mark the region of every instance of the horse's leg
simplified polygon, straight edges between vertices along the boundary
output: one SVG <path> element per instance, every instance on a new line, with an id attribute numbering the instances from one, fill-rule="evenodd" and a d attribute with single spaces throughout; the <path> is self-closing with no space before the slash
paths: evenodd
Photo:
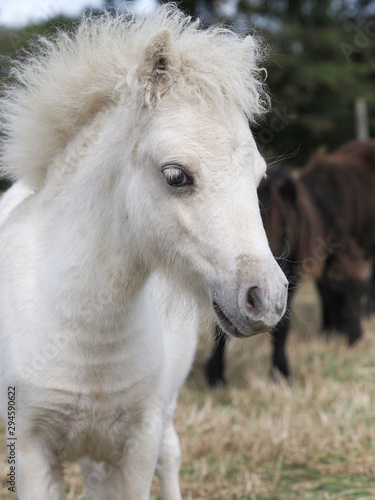
<path id="1" fill-rule="evenodd" d="M 335 325 L 338 330 L 346 335 L 351 346 L 361 338 L 363 332 L 362 331 L 360 318 L 361 310 L 361 300 L 365 287 L 365 282 L 352 280 L 345 283 L 340 283 L 340 300 L 339 305 L 334 312 L 336 317 L 335 321 Z"/>
<path id="2" fill-rule="evenodd" d="M 271 375 L 275 380 L 279 379 L 280 375 L 285 378 L 289 378 L 290 372 L 289 365 L 286 352 L 286 343 L 290 325 L 290 318 L 286 318 L 270 332 L 273 346 Z"/>
<path id="3" fill-rule="evenodd" d="M 335 329 L 338 325 L 335 325 L 335 316 L 334 312 L 337 307 L 337 297 L 335 297 L 336 294 L 330 288 L 328 280 L 324 276 L 316 281 L 317 289 L 320 297 L 322 316 L 321 321 L 321 325 L 320 329 L 321 333 L 327 337 L 330 335 L 331 331 Z"/>
<path id="4" fill-rule="evenodd" d="M 211 387 L 215 387 L 221 383 L 221 384 L 225 385 L 226 381 L 224 373 L 225 369 L 225 356 L 224 358 L 226 344 L 228 337 L 221 329 L 217 324 L 215 324 L 214 333 L 214 346 L 211 354 L 209 359 L 206 364 L 205 371 L 206 375 L 206 379 L 208 383 Z"/>
<path id="5" fill-rule="evenodd" d="M 179 480 L 179 474 L 181 459 L 181 454 L 179 440 L 173 424 L 173 420 L 167 421 L 164 428 L 163 437 L 156 469 L 156 474 L 159 480 L 162 493 L 163 500 L 182 500 L 180 489 Z"/>
<path id="6" fill-rule="evenodd" d="M 160 415 L 160 410 L 145 418 L 137 429 L 133 428 L 131 432 L 132 436 L 126 446 L 121 457 L 117 455 L 113 461 L 99 464 L 93 462 L 87 458 L 80 460 L 80 466 L 84 479 L 85 484 L 86 500 L 149 500 L 152 481 L 154 474 L 160 447 L 163 424 Z"/>
<path id="7" fill-rule="evenodd" d="M 323 312 L 323 328 L 328 328 L 342 334 L 346 335 L 351 346 L 362 336 L 362 330 L 360 321 L 361 307 L 361 299 L 364 292 L 366 283 L 364 281 L 356 280 L 339 281 L 325 277 L 324 280 L 320 280 L 318 286 L 322 300 Z"/>
<path id="8" fill-rule="evenodd" d="M 296 284 L 292 287 L 289 286 L 287 308 L 284 316 L 275 328 L 271 331 L 271 335 L 273 346 L 272 361 L 271 376 L 277 380 L 281 374 L 285 378 L 289 378 L 291 374 L 286 351 L 286 343 L 290 326 L 291 303 L 296 290 Z"/>
<path id="9" fill-rule="evenodd" d="M 363 306 L 361 306 L 363 310 L 363 314 L 368 318 L 374 313 L 375 309 L 375 260 L 372 264 L 372 270 L 370 278 L 367 280 L 364 292 L 365 300 Z"/>
<path id="10" fill-rule="evenodd" d="M 110 464 L 109 462 L 97 464 L 86 458 L 79 461 L 80 468 L 84 479 L 85 489 L 85 500 L 123 500 L 122 475 L 123 472 L 121 466 Z"/>
<path id="11" fill-rule="evenodd" d="M 124 457 L 122 462 L 123 472 L 122 485 L 123 483 L 123 498 L 120 500 L 149 500 L 152 481 L 155 471 L 163 434 L 163 424 L 161 412 L 156 412 L 149 415 L 147 419 L 133 435 L 125 450 Z"/>
<path id="12" fill-rule="evenodd" d="M 26 440 L 19 436 L 16 442 L 17 457 L 16 460 L 16 487 L 19 500 L 62 500 L 63 496 L 63 481 L 62 466 L 54 457 L 53 453 L 45 447 L 44 443 L 37 438 L 30 440 Z"/>

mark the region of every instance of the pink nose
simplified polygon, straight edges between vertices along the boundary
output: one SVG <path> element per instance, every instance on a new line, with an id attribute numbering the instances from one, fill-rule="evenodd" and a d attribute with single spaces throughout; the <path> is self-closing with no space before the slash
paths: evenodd
<path id="1" fill-rule="evenodd" d="M 260 316 L 264 314 L 265 310 L 270 308 L 268 299 L 267 294 L 263 288 L 259 286 L 253 286 L 248 289 L 246 296 L 246 300 L 245 309 L 248 317 L 252 319 L 259 320 Z M 281 315 L 285 308 L 287 293 L 287 285 L 285 285 L 284 288 L 279 296 L 275 301 L 273 306 L 274 310 L 277 315 Z"/>

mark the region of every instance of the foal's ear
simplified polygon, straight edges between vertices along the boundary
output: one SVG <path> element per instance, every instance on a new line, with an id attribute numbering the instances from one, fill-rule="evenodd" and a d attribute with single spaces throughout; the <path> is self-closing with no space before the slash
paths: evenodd
<path id="1" fill-rule="evenodd" d="M 257 46 L 255 40 L 252 36 L 251 37 L 250 35 L 243 39 L 242 44 L 242 49 L 245 55 L 246 59 L 250 61 L 253 65 L 256 61 L 257 55 Z"/>
<path id="2" fill-rule="evenodd" d="M 168 89 L 178 72 L 180 61 L 179 56 L 172 42 L 169 30 L 164 29 L 151 38 L 143 52 L 141 58 L 138 68 L 138 80 L 143 91 L 145 102 L 148 105 L 156 105 L 159 101 L 161 97 Z"/>

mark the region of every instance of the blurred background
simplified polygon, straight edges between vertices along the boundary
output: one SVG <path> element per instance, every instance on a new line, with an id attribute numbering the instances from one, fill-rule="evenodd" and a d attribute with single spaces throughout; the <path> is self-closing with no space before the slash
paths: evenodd
<path id="1" fill-rule="evenodd" d="M 179 4 L 183 10 L 194 16 L 200 16 L 206 24 L 221 22 L 233 24 L 243 32 L 256 31 L 270 48 L 270 54 L 267 61 L 268 83 L 272 98 L 272 106 L 268 114 L 254 131 L 260 150 L 265 157 L 271 161 L 286 156 L 291 167 L 300 168 L 320 147 L 330 151 L 354 138 L 364 139 L 375 134 L 375 1 L 367 0 L 182 0 Z M 104 8 L 128 9 L 137 14 L 150 11 L 156 7 L 158 0 L 138 0 L 124 4 L 117 0 L 0 0 L 0 55 L 5 56 L 13 54 L 37 33 L 47 34 L 56 27 L 70 26 L 77 22 L 81 13 L 88 9 L 99 12 Z M 6 58 L 1 57 L 1 78 L 5 76 L 8 63 Z"/>
<path id="2" fill-rule="evenodd" d="M 211 323 L 202 337 L 191 375 L 180 396 L 176 418 L 183 454 L 180 478 L 184 500 L 375 500 L 375 314 L 375 284 L 372 290 L 372 308 L 361 316 L 364 335 L 350 350 L 344 335 L 324 336 L 317 334 L 323 325 L 319 299 L 312 278 L 299 289 L 287 315 L 291 319 L 289 352 L 292 368 L 291 377 L 271 380 L 269 375 L 272 344 L 265 334 L 245 341 L 232 339 L 227 348 L 226 371 L 227 385 L 209 389 L 205 379 L 205 369 L 212 347 Z M 259 149 L 270 164 L 283 159 L 285 166 L 300 170 L 318 150 L 324 149 L 329 153 L 351 140 L 375 137 L 375 0 L 184 0 L 178 3 L 188 13 L 202 18 L 205 24 L 221 22 L 234 25 L 245 34 L 256 32 L 270 48 L 266 66 L 272 103 L 270 110 L 253 130 Z M 56 28 L 72 29 L 85 10 L 99 14 L 109 8 L 143 14 L 155 9 L 158 0 L 139 0 L 122 4 L 116 0 L 0 0 L 0 81 L 6 78 L 11 63 L 9 56 L 22 55 L 22 49 L 37 34 L 52 35 Z M 288 245 L 285 262 L 293 262 L 293 242 L 300 233 L 305 240 L 310 230 L 303 232 L 303 221 L 296 175 L 293 179 L 275 178 L 273 186 L 279 201 L 283 201 L 288 225 L 297 220 L 293 227 L 293 237 L 287 241 L 282 227 L 282 242 Z M 69 464 L 66 469 L 65 500 L 84 500 L 83 483 L 77 465 Z M 3 436 L 5 428 L 0 424 L 0 500 L 17 500 L 17 495 L 7 489 L 6 441 Z M 329 262 L 334 252 L 327 247 L 332 221 L 327 220 L 327 235 L 312 247 L 309 259 L 296 264 Z M 351 279 L 340 283 L 340 289 L 335 289 L 337 306 L 349 313 L 358 283 Z M 363 191 L 355 199 L 367 201 L 366 231 L 372 238 L 375 216 L 374 197 Z M 371 250 L 363 259 L 374 268 L 375 238 Z M 292 269 L 291 290 L 300 280 L 301 269 Z M 375 141 L 372 141 L 372 153 L 367 155 L 371 166 L 375 165 Z M 152 500 L 161 500 L 156 481 L 152 490 Z M 372 189 L 369 177 L 364 179 L 364 185 Z M 320 257 L 323 246 L 330 256 Z M 305 188 L 301 196 L 305 200 L 308 194 Z"/>

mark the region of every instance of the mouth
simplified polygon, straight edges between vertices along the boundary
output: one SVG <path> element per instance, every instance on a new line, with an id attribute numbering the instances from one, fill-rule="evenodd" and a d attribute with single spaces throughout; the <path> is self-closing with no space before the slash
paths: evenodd
<path id="1" fill-rule="evenodd" d="M 218 304 L 215 300 L 212 304 L 216 317 L 218 323 L 221 328 L 228 334 L 234 337 L 241 338 L 245 338 L 253 336 L 261 333 L 268 332 L 272 327 L 266 325 L 261 321 L 254 320 L 252 321 L 248 320 L 247 323 L 246 333 L 242 333 L 232 322 L 226 315 Z"/>
<path id="2" fill-rule="evenodd" d="M 229 319 L 224 313 L 220 307 L 216 302 L 213 302 L 212 305 L 213 308 L 219 325 L 224 331 L 232 336 L 237 337 L 244 337 L 244 336 Z"/>

